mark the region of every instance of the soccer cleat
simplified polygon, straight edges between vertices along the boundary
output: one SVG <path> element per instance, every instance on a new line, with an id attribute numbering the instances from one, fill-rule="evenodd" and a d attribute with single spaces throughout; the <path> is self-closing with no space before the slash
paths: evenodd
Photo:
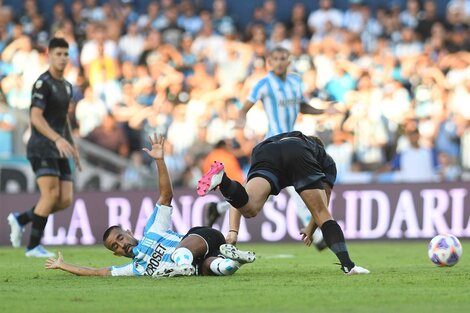
<path id="1" fill-rule="evenodd" d="M 209 170 L 198 182 L 197 192 L 199 196 L 204 196 L 210 191 L 215 189 L 221 183 L 224 172 L 224 165 L 218 161 L 214 161 Z"/>
<path id="2" fill-rule="evenodd" d="M 157 278 L 173 277 L 184 276 L 191 276 L 195 274 L 195 269 L 193 265 L 181 265 L 179 266 L 173 263 L 174 264 L 170 264 L 164 265 L 158 268 L 152 275 L 152 277 Z"/>
<path id="3" fill-rule="evenodd" d="M 10 213 L 7 218 L 9 224 L 11 229 L 10 234 L 10 239 L 12 246 L 16 248 L 20 247 L 21 243 L 22 236 L 24 231 L 24 227 L 21 226 L 18 221 L 16 217 L 17 214 L 14 213 Z"/>
<path id="4" fill-rule="evenodd" d="M 370 272 L 370 271 L 362 267 L 355 265 L 349 272 L 345 273 L 347 275 L 352 275 L 369 274 Z"/>
<path id="5" fill-rule="evenodd" d="M 45 249 L 42 245 L 39 245 L 34 248 L 26 251 L 25 255 L 28 257 L 47 258 L 51 257 L 55 257 L 55 253 L 53 253 Z"/>
<path id="6" fill-rule="evenodd" d="M 217 203 L 215 202 L 209 202 L 211 203 L 206 203 L 204 206 L 204 212 L 205 210 L 204 217 L 204 225 L 211 227 L 220 216 L 221 216 L 217 209 Z"/>
<path id="7" fill-rule="evenodd" d="M 222 255 L 227 258 L 232 260 L 237 261 L 241 264 L 250 263 L 254 262 L 256 260 L 256 256 L 254 252 L 250 251 L 244 251 L 240 250 L 236 247 L 234 245 L 228 244 L 222 244 L 219 249 Z"/>

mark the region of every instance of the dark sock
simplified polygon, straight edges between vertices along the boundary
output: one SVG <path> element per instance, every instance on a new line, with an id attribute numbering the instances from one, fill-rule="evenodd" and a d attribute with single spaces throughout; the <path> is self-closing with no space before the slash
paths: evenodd
<path id="1" fill-rule="evenodd" d="M 245 189 L 239 182 L 231 180 L 228 176 L 224 173 L 222 180 L 219 186 L 220 190 L 226 201 L 230 203 L 234 208 L 240 208 L 247 204 L 249 199 L 248 195 Z"/>
<path id="2" fill-rule="evenodd" d="M 342 270 L 346 273 L 350 271 L 355 265 L 350 258 L 346 245 L 343 232 L 338 224 L 335 220 L 329 220 L 324 222 L 321 228 L 325 241 L 329 248 L 335 253 L 341 264 Z"/>
<path id="3" fill-rule="evenodd" d="M 17 216 L 17 220 L 22 227 L 32 221 L 33 216 L 35 207 L 34 205 L 31 209 L 24 212 Z"/>
<path id="4" fill-rule="evenodd" d="M 29 245 L 27 247 L 28 250 L 32 249 L 39 245 L 41 239 L 47 222 L 48 217 L 44 217 L 34 214 L 32 220 L 32 226 Z"/>

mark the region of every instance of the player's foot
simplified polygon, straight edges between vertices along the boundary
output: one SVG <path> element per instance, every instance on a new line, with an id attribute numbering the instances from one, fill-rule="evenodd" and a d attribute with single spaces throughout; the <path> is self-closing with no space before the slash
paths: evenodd
<path id="1" fill-rule="evenodd" d="M 204 196 L 210 191 L 215 189 L 221 183 L 224 172 L 224 165 L 218 161 L 214 161 L 209 170 L 198 182 L 197 192 L 199 196 Z"/>
<path id="2" fill-rule="evenodd" d="M 232 260 L 237 261 L 241 264 L 250 263 L 254 262 L 256 260 L 256 256 L 254 252 L 250 251 L 244 251 L 240 250 L 236 247 L 234 245 L 228 244 L 222 244 L 219 249 L 222 255 L 227 258 Z"/>
<path id="3" fill-rule="evenodd" d="M 369 274 L 370 272 L 370 271 L 362 267 L 355 265 L 349 272 L 345 273 L 347 275 L 352 275 Z"/>
<path id="4" fill-rule="evenodd" d="M 215 222 L 221 215 L 218 211 L 216 202 L 209 202 L 204 205 L 204 225 L 211 227 Z"/>
<path id="5" fill-rule="evenodd" d="M 24 227 L 22 227 L 19 223 L 17 219 L 17 213 L 10 213 L 7 218 L 8 222 L 10 226 L 10 239 L 12 246 L 16 248 L 20 247 L 21 243 L 22 236 L 24 231 Z"/>
<path id="6" fill-rule="evenodd" d="M 195 274 L 195 269 L 193 265 L 181 265 L 179 266 L 175 264 L 168 264 L 162 266 L 155 271 L 152 276 L 155 278 L 173 277 L 184 276 L 191 276 Z"/>
<path id="7" fill-rule="evenodd" d="M 45 249 L 42 245 L 39 245 L 34 248 L 26 251 L 25 255 L 28 257 L 47 258 L 51 257 L 55 257 L 55 253 L 53 253 Z"/>

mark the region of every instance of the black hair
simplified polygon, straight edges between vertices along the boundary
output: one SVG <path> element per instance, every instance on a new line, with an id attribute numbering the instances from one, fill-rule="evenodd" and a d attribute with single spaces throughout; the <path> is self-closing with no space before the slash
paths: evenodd
<path id="1" fill-rule="evenodd" d="M 222 139 L 223 140 L 219 140 L 214 146 L 215 149 L 222 148 L 223 148 L 227 147 L 227 143 L 226 141 Z"/>
<path id="2" fill-rule="evenodd" d="M 106 241 L 109 236 L 112 230 L 113 231 L 115 229 L 121 229 L 121 226 L 117 225 L 114 225 L 110 227 L 104 232 L 103 237 L 103 244 Z"/>
<path id="3" fill-rule="evenodd" d="M 48 50 L 51 51 L 52 49 L 59 48 L 69 48 L 69 45 L 66 40 L 62 38 L 54 37 L 49 41 Z"/>

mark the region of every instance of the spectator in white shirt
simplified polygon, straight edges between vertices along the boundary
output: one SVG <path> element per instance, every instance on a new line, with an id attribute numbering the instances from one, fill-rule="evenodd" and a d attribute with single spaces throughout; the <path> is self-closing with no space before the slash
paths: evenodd
<path id="1" fill-rule="evenodd" d="M 327 29 L 325 27 L 326 23 L 329 22 L 335 27 L 341 27 L 342 25 L 343 15 L 341 11 L 333 7 L 332 8 L 333 0 L 320 0 L 319 2 L 320 8 L 310 13 L 307 23 L 312 33 L 324 34 Z"/>
<path id="2" fill-rule="evenodd" d="M 123 61 L 130 61 L 136 65 L 142 52 L 144 48 L 145 39 L 142 35 L 138 33 L 138 26 L 135 22 L 129 24 L 127 28 L 127 33 L 121 37 L 118 44 L 120 60 Z"/>
<path id="3" fill-rule="evenodd" d="M 402 149 L 401 152 L 397 153 L 391 162 L 380 169 L 378 172 L 394 171 L 395 173 L 393 180 L 397 182 L 417 183 L 418 182 L 432 182 L 438 180 L 438 170 L 439 166 L 437 153 L 435 149 L 421 147 L 419 142 L 420 138 L 420 134 L 418 130 L 412 130 L 407 135 L 410 142 L 410 147 Z"/>

